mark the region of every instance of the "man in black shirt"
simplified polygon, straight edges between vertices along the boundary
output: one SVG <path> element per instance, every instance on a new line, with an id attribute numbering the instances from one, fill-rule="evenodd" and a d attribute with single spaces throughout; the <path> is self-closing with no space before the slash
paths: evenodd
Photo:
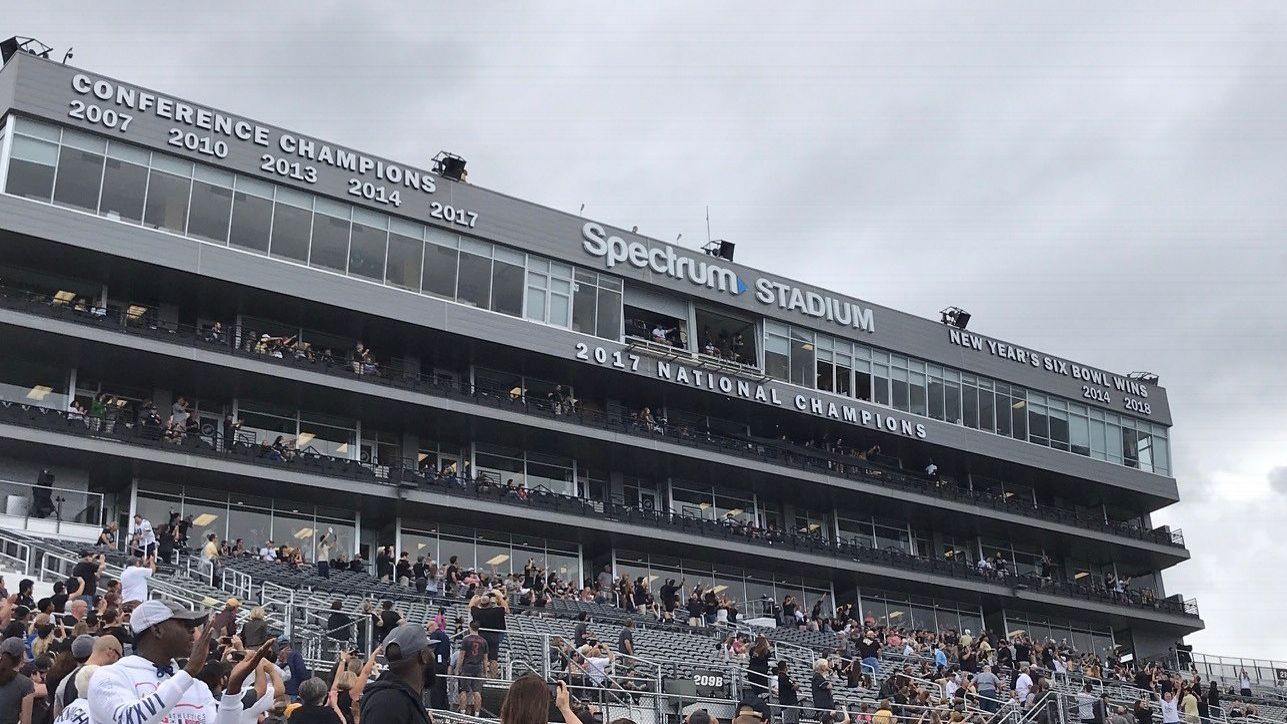
<path id="1" fill-rule="evenodd" d="M 588 614 L 583 611 L 577 615 L 577 622 L 574 632 L 574 648 L 578 650 L 588 642 Z"/>
<path id="2" fill-rule="evenodd" d="M 618 643 L 618 653 L 628 656 L 634 657 L 633 633 L 634 623 L 633 619 L 627 619 L 619 634 Z"/>
<path id="3" fill-rule="evenodd" d="M 328 615 L 327 626 L 327 637 L 338 644 L 341 649 L 346 648 L 348 643 L 352 640 L 354 631 L 351 618 L 342 612 L 343 604 L 341 600 L 334 600 L 331 605 L 332 613 Z"/>
<path id="4" fill-rule="evenodd" d="M 487 659 L 487 675 L 494 678 L 499 675 L 499 650 L 502 639 L 502 633 L 506 627 L 505 615 L 506 611 L 506 605 L 503 591 L 494 590 L 484 594 L 475 615 L 475 621 L 481 630 L 481 634 L 488 644 Z"/>
<path id="5" fill-rule="evenodd" d="M 382 601 L 382 609 L 379 613 L 373 612 L 375 635 L 378 640 L 383 640 L 395 628 L 402 623 L 402 616 L 393 609 L 393 601 L 389 600 Z"/>
<path id="6" fill-rule="evenodd" d="M 99 574 L 105 566 L 105 561 L 98 558 L 90 551 L 86 550 L 81 552 L 81 560 L 73 567 L 72 576 L 79 578 L 84 582 L 84 587 L 81 593 L 81 598 L 92 607 L 94 603 L 94 598 L 97 592 L 97 579 Z"/>

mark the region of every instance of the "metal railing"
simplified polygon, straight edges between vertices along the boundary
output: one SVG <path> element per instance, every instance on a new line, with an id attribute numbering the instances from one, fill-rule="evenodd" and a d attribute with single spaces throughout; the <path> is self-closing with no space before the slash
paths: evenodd
<path id="1" fill-rule="evenodd" d="M 1129 590 L 1120 594 L 1073 582 L 1047 580 L 1035 575 L 1000 577 L 958 560 L 912 555 L 898 548 L 881 550 L 850 542 L 832 542 L 822 537 L 775 530 L 747 529 L 708 519 L 662 511 L 651 511 L 554 493 L 540 487 L 526 491 L 526 497 L 488 478 L 469 479 L 420 470 L 414 460 L 400 460 L 378 465 L 325 456 L 305 449 L 288 459 L 267 453 L 274 449 L 254 442 L 251 433 L 239 433 L 235 440 L 225 440 L 220 432 L 172 437 L 154 425 L 119 421 L 109 429 L 84 425 L 79 415 L 13 401 L 0 400 L 0 422 L 56 432 L 182 451 L 186 455 L 217 457 L 273 468 L 379 484 L 395 485 L 468 499 L 571 514 L 620 523 L 657 527 L 719 540 L 734 541 L 798 552 L 832 557 L 898 570 L 910 570 L 940 576 L 985 582 L 1077 599 L 1193 617 L 1197 616 L 1196 602 L 1156 598 L 1148 590 Z"/>
<path id="2" fill-rule="evenodd" d="M 68 522 L 102 526 L 104 518 L 104 496 L 98 493 L 57 486 L 47 486 L 4 479 L 0 479 L 0 501 L 4 501 L 0 512 L 11 518 L 23 518 L 25 528 L 33 520 L 53 520 L 55 534 L 61 531 L 61 523 Z"/>
<path id="3" fill-rule="evenodd" d="M 161 321 L 152 313 L 132 314 L 129 308 L 76 306 L 58 301 L 47 294 L 0 286 L 0 306 L 28 313 L 209 350 L 214 350 L 298 369 L 306 369 L 435 396 L 463 400 L 542 418 L 556 417 L 575 424 L 732 455 L 787 468 L 865 482 L 950 501 L 1148 542 L 1183 548 L 1183 535 L 1163 528 L 1148 530 L 1134 521 L 1114 521 L 1047 504 L 1019 501 L 1017 497 L 964 488 L 944 480 L 933 480 L 851 454 L 751 436 L 732 436 L 685 424 L 644 424 L 623 416 L 541 398 L 468 384 L 461 377 L 421 372 L 390 361 L 364 366 L 322 350 L 261 345 L 255 329 L 229 326 L 215 332 L 210 324 L 202 327 Z"/>

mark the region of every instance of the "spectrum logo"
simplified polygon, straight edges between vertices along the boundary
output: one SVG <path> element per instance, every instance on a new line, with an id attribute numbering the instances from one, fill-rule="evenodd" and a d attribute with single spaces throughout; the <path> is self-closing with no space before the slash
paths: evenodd
<path id="1" fill-rule="evenodd" d="M 590 255 L 604 259 L 606 268 L 610 269 L 619 263 L 625 263 L 639 269 L 649 269 L 653 272 L 722 292 L 739 295 L 748 290 L 748 285 L 731 270 L 702 260 L 676 254 L 672 247 L 651 248 L 638 241 L 628 242 L 620 237 L 613 235 L 609 236 L 603 227 L 593 222 L 587 222 L 583 227 L 583 247 Z"/>

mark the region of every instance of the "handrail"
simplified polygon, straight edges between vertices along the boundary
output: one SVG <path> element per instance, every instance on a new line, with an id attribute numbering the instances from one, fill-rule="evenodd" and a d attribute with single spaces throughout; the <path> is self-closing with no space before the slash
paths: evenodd
<path id="1" fill-rule="evenodd" d="M 356 461 L 302 453 L 288 460 L 263 457 L 263 446 L 248 445 L 240 439 L 227 446 L 221 432 L 184 437 L 175 442 L 154 425 L 125 423 L 114 425 L 110 431 L 83 426 L 78 417 L 58 410 L 0 399 L 0 421 L 41 429 L 143 445 L 181 450 L 184 454 L 234 458 L 247 463 L 385 485 L 396 485 L 473 499 L 531 508 L 561 511 L 619 522 L 669 528 L 717 539 L 735 541 L 833 557 L 900 570 L 912 570 L 1027 589 L 1060 596 L 1196 617 L 1196 604 L 1156 598 L 1145 590 L 1115 594 L 1069 582 L 1046 580 L 1037 576 L 1000 577 L 982 572 L 962 561 L 909 554 L 900 550 L 878 550 L 847 542 L 832 542 L 820 537 L 773 530 L 751 530 L 724 525 L 720 522 L 662 511 L 645 511 L 626 506 L 533 490 L 524 501 L 514 492 L 484 477 L 472 480 L 456 476 L 445 477 L 419 470 L 414 459 L 378 467 Z"/>
<path id="2" fill-rule="evenodd" d="M 362 380 L 376 384 L 507 408 L 543 418 L 556 416 L 579 424 L 714 451 L 778 465 L 852 480 L 857 479 L 939 498 L 1037 519 L 1179 548 L 1183 548 L 1183 537 L 1163 528 L 1147 530 L 1133 523 L 1083 516 L 1076 511 L 1046 504 L 1026 503 L 925 478 L 854 455 L 759 438 L 730 436 L 682 425 L 648 426 L 583 407 L 568 411 L 567 406 L 521 394 L 516 397 L 507 390 L 490 390 L 430 373 L 423 373 L 387 361 L 371 367 L 357 369 L 346 358 L 294 351 L 257 351 L 257 340 L 250 340 L 251 329 L 230 325 L 215 334 L 210 327 L 163 323 L 150 316 L 131 316 L 129 311 L 113 307 L 101 308 L 102 315 L 93 313 L 90 306 L 81 311 L 41 293 L 0 286 L 0 306 L 23 312 L 198 348 L 215 350 L 260 361 Z"/>

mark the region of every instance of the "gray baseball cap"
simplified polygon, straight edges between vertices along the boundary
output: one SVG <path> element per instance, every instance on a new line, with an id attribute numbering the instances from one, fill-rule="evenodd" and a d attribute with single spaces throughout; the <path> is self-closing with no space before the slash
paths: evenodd
<path id="1" fill-rule="evenodd" d="M 89 658 L 92 654 L 95 641 L 94 637 L 87 634 L 82 634 L 74 639 L 71 645 L 71 653 L 74 659 L 78 661 L 83 662 Z"/>
<path id="2" fill-rule="evenodd" d="M 18 637 L 11 637 L 3 640 L 0 644 L 0 654 L 6 654 L 12 657 L 19 662 L 24 661 L 25 651 L 25 645 L 23 639 Z"/>
<path id="3" fill-rule="evenodd" d="M 403 624 L 393 629 L 384 640 L 384 656 L 391 663 L 410 659 L 413 655 L 430 646 L 430 641 L 423 626 L 415 624 Z"/>

